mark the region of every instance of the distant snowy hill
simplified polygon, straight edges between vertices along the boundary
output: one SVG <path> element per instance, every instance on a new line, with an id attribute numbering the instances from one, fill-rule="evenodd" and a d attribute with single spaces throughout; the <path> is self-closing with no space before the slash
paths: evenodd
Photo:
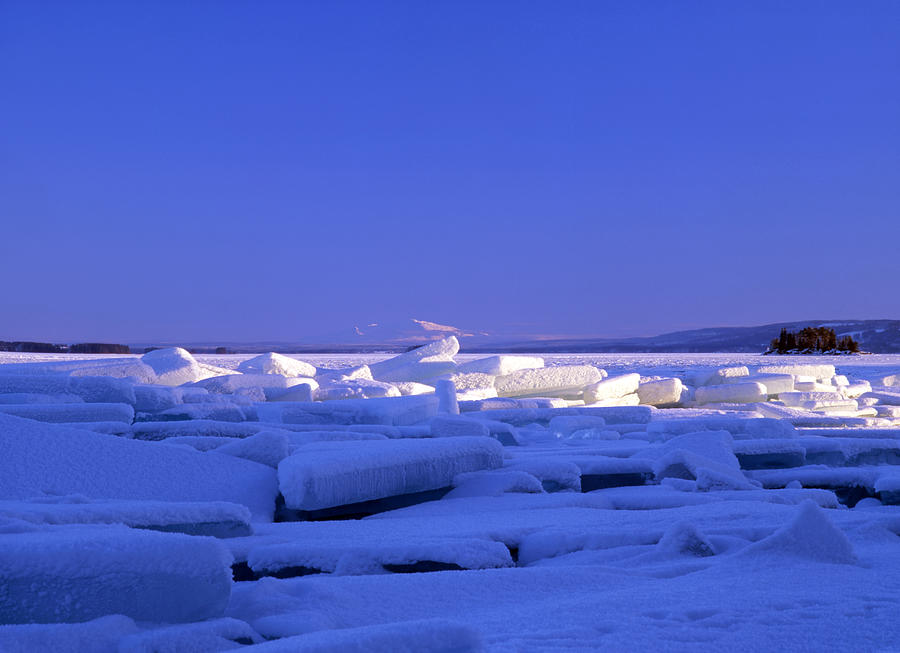
<path id="1" fill-rule="evenodd" d="M 317 352 L 397 352 L 451 335 L 458 336 L 464 353 L 502 352 L 643 353 L 683 352 L 688 353 L 743 352 L 762 353 L 783 327 L 795 332 L 807 326 L 824 326 L 834 329 L 838 336 L 851 335 L 865 351 L 876 353 L 900 353 L 900 320 L 816 320 L 778 323 L 759 326 L 709 328 L 669 333 L 650 337 L 622 338 L 550 338 L 540 335 L 489 332 L 446 325 L 419 319 L 394 320 L 358 324 L 341 331 L 302 338 L 292 342 L 143 343 L 131 345 L 133 351 L 142 351 L 144 347 L 177 344 L 198 352 L 212 352 L 218 347 L 224 347 L 234 353 L 249 353 L 271 351 L 286 353 Z"/>
<path id="2" fill-rule="evenodd" d="M 676 332 L 650 337 L 610 339 L 566 339 L 535 341 L 512 341 L 464 347 L 468 351 L 486 351 L 491 350 L 516 351 L 616 353 L 715 352 L 754 352 L 761 353 L 783 328 L 794 331 L 811 326 L 815 327 L 822 326 L 834 329 L 838 336 L 851 335 L 864 351 L 875 353 L 900 353 L 900 320 L 811 320 L 809 321 L 787 322 L 748 327 L 721 327 Z"/>

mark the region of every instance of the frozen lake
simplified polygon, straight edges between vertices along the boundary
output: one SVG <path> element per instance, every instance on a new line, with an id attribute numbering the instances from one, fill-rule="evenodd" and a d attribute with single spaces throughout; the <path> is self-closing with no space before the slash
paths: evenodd
<path id="1" fill-rule="evenodd" d="M 172 349 L 131 356 L 0 354 L 0 651 L 387 651 L 476 652 L 628 650 L 893 650 L 900 631 L 900 355 L 789 357 L 730 354 L 465 355 L 452 337 L 402 355 L 196 355 Z"/>

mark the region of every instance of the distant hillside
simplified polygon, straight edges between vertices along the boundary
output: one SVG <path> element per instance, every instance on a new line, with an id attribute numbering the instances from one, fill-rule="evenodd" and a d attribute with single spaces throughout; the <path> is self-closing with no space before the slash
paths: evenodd
<path id="1" fill-rule="evenodd" d="M 198 353 L 215 353 L 217 348 L 232 353 L 256 353 L 270 351 L 285 353 L 365 353 L 398 352 L 451 334 L 459 337 L 463 353 L 503 352 L 570 353 L 664 353 L 668 352 L 699 353 L 732 352 L 737 353 L 763 353 L 781 330 L 798 331 L 806 327 L 825 327 L 833 329 L 838 337 L 849 335 L 858 342 L 862 350 L 874 353 L 900 353 L 900 320 L 816 320 L 778 323 L 751 327 L 724 327 L 675 332 L 651 337 L 629 338 L 584 338 L 548 339 L 538 336 L 493 334 L 447 326 L 421 320 L 409 320 L 386 324 L 373 324 L 315 338 L 308 338 L 294 342 L 245 342 L 143 343 L 131 345 L 132 351 L 141 352 L 147 347 L 178 344 Z"/>
<path id="2" fill-rule="evenodd" d="M 506 351 L 510 352 L 635 353 L 664 353 L 669 352 L 702 353 L 731 352 L 738 353 L 761 353 L 767 349 L 771 341 L 784 328 L 790 331 L 798 331 L 806 327 L 827 327 L 833 329 L 839 337 L 849 335 L 858 342 L 862 350 L 874 353 L 900 353 L 900 320 L 811 320 L 796 322 L 787 322 L 748 327 L 718 327 L 676 332 L 650 337 L 615 339 L 569 339 L 537 341 L 523 341 L 486 344 L 465 347 L 466 352 Z"/>

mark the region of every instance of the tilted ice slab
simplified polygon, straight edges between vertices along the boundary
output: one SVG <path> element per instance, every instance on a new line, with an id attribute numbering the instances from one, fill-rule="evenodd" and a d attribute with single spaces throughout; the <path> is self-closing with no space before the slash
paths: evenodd
<path id="1" fill-rule="evenodd" d="M 335 442 L 306 445 L 281 462 L 278 468 L 279 485 L 288 508 L 309 511 L 449 487 L 457 474 L 501 467 L 503 460 L 502 446 L 496 440 L 482 437 L 460 437 L 429 440 L 408 440 Z"/>
<path id="2" fill-rule="evenodd" d="M 0 517 L 20 520 L 31 523 L 60 525 L 73 524 L 123 524 L 130 527 L 184 533 L 192 535 L 209 535 L 219 537 L 231 537 L 248 536 L 251 532 L 249 509 L 243 505 L 218 501 L 202 502 L 174 502 L 147 500 L 137 501 L 91 501 L 78 496 L 26 501 L 0 500 Z"/>
<path id="3" fill-rule="evenodd" d="M 602 374 L 597 368 L 589 365 L 574 365 L 545 368 L 519 370 L 503 376 L 498 376 L 494 383 L 497 393 L 501 397 L 556 396 L 581 395 L 584 387 L 602 380 Z"/>
<path id="4" fill-rule="evenodd" d="M 275 374 L 287 377 L 315 377 L 317 370 L 313 365 L 297 359 L 271 352 L 251 358 L 240 363 L 237 368 L 241 373 L 260 374 Z"/>
<path id="5" fill-rule="evenodd" d="M 256 463 L 214 453 L 205 453 L 36 422 L 7 415 L 0 415 L 0 460 L 4 460 L 4 469 L 0 477 L 0 498 L 25 499 L 47 495 L 67 495 L 80 494 L 93 499 L 119 499 L 173 501 L 223 501 L 247 505 L 254 520 L 270 520 L 273 516 L 277 487 L 274 469 Z"/>
<path id="6" fill-rule="evenodd" d="M 230 597 L 232 556 L 217 539 L 133 529 L 122 526 L 65 526 L 49 527 L 36 531 L 0 535 L 0 623 L 42 623 L 84 621 L 110 614 L 123 614 L 140 621 L 161 622 L 197 621 L 222 615 Z"/>
<path id="7" fill-rule="evenodd" d="M 459 352 L 459 343 L 455 336 L 449 336 L 380 362 L 368 364 L 373 378 L 380 380 L 413 381 L 420 381 L 453 371 L 455 367 L 452 357 Z M 438 363 L 439 365 L 420 368 L 415 367 L 420 363 Z"/>

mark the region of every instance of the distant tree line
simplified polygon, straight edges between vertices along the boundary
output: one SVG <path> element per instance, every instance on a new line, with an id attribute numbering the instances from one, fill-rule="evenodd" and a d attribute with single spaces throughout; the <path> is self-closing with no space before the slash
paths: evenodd
<path id="1" fill-rule="evenodd" d="M 797 332 L 792 332 L 782 328 L 779 336 L 771 341 L 768 353 L 815 353 L 836 352 L 859 353 L 859 344 L 849 335 L 838 338 L 833 329 L 822 327 L 807 327 Z"/>
<path id="2" fill-rule="evenodd" d="M 130 350 L 127 345 L 106 343 L 81 343 L 70 345 L 65 345 L 27 341 L 18 341 L 12 342 L 0 341 L 0 351 L 26 353 L 63 353 L 86 354 L 129 354 Z"/>

